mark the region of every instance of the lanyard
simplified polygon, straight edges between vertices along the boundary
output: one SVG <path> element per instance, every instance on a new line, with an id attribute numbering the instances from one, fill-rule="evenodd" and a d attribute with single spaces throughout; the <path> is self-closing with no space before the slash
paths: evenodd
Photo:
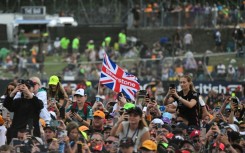
<path id="1" fill-rule="evenodd" d="M 139 129 L 137 128 L 133 134 L 132 137 L 130 138 L 133 139 L 134 135 L 136 134 L 135 140 L 134 143 L 136 143 L 137 140 L 138 138 Z M 126 138 L 128 136 L 129 128 L 130 128 L 130 123 L 127 129 Z M 136 133 L 137 133 L 137 134 Z"/>

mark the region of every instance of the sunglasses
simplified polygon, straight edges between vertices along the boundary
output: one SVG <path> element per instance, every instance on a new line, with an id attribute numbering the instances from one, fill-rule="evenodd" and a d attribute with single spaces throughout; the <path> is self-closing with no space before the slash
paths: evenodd
<path id="1" fill-rule="evenodd" d="M 245 127 L 240 127 L 241 130 L 245 130 Z"/>
<path id="2" fill-rule="evenodd" d="M 13 89 L 15 88 L 9 88 L 6 90 L 11 91 L 15 90 Z"/>
<path id="3" fill-rule="evenodd" d="M 200 142 L 200 140 L 198 139 L 193 139 L 194 144 L 195 143 Z"/>
<path id="4" fill-rule="evenodd" d="M 91 141 L 103 141 L 100 139 L 91 139 Z"/>
<path id="5" fill-rule="evenodd" d="M 112 140 L 109 140 L 105 141 L 105 144 L 109 143 L 110 144 L 114 143 L 113 142 Z"/>

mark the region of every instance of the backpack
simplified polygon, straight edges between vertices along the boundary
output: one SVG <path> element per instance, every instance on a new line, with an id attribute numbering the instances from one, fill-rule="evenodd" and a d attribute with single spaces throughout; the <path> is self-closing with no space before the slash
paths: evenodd
<path id="1" fill-rule="evenodd" d="M 87 119 L 87 110 L 88 106 L 92 107 L 92 104 L 90 102 L 86 102 L 84 103 L 83 112 L 84 114 Z M 75 101 L 72 105 L 71 110 L 74 109 L 72 110 L 76 110 L 77 104 Z"/>

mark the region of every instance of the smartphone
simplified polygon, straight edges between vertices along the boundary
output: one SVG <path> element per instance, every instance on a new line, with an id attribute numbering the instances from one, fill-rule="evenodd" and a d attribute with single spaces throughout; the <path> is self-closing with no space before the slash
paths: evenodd
<path id="1" fill-rule="evenodd" d="M 124 121 L 128 121 L 129 114 L 127 113 L 125 113 L 124 116 Z"/>
<path id="2" fill-rule="evenodd" d="M 155 97 L 152 97 L 150 98 L 151 102 L 155 102 Z"/>
<path id="3" fill-rule="evenodd" d="M 96 96 L 96 102 L 99 102 L 100 101 L 100 97 L 98 96 Z"/>
<path id="4" fill-rule="evenodd" d="M 57 120 L 51 120 L 50 123 L 51 128 L 52 127 L 56 127 L 60 126 L 60 122 Z"/>
<path id="5" fill-rule="evenodd" d="M 3 108 L 2 111 L 2 116 L 3 118 L 7 118 L 8 110 L 5 108 Z"/>
<path id="6" fill-rule="evenodd" d="M 83 144 L 79 143 L 77 145 L 77 153 L 82 153 L 83 152 L 82 149 L 82 145 Z"/>
<path id="7" fill-rule="evenodd" d="M 150 97 L 149 93 L 147 93 L 145 98 L 150 98 Z"/>
<path id="8" fill-rule="evenodd" d="M 61 130 L 63 131 L 59 131 L 58 136 L 58 138 L 62 138 L 66 136 L 67 136 L 67 131 L 65 130 Z"/>
<path id="9" fill-rule="evenodd" d="M 73 96 L 71 94 L 69 97 L 69 100 L 73 102 Z"/>
<path id="10" fill-rule="evenodd" d="M 205 138 L 206 136 L 206 128 L 201 128 L 201 133 L 200 134 L 202 138 Z"/>
<path id="11" fill-rule="evenodd" d="M 234 104 L 238 105 L 238 101 L 237 97 L 232 97 L 231 99 L 233 103 L 236 103 Z"/>
<path id="12" fill-rule="evenodd" d="M 18 140 L 17 138 L 13 138 L 12 142 L 13 146 L 20 145 L 22 144 L 22 141 Z"/>
<path id="13" fill-rule="evenodd" d="M 25 80 L 21 79 L 19 79 L 18 82 L 20 84 L 25 84 Z"/>
<path id="14" fill-rule="evenodd" d="M 146 90 L 140 90 L 139 93 L 139 98 L 144 98 L 146 96 L 147 92 Z"/>
<path id="15" fill-rule="evenodd" d="M 57 103 L 56 102 L 55 98 L 51 98 L 51 102 L 53 103 Z"/>
<path id="16" fill-rule="evenodd" d="M 169 87 L 171 89 L 175 89 L 176 88 L 175 84 L 170 84 Z"/>
<path id="17" fill-rule="evenodd" d="M 75 108 L 71 108 L 71 112 L 74 113 L 78 112 L 77 111 L 77 109 Z"/>

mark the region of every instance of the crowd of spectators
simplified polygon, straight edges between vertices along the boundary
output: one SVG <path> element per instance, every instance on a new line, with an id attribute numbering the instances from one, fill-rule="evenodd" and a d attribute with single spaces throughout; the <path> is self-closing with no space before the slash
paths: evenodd
<path id="1" fill-rule="evenodd" d="M 200 27 L 204 28 L 211 27 L 234 25 L 234 23 L 242 23 L 244 19 L 244 8 L 245 2 L 239 1 L 235 3 L 223 2 L 219 1 L 215 2 L 204 1 L 206 2 L 180 2 L 166 1 L 162 2 L 156 1 L 152 1 L 141 4 L 142 6 L 136 4 L 132 11 L 134 22 L 134 27 L 159 27 L 157 26 L 169 27 L 173 26 L 178 27 Z"/>
<path id="2" fill-rule="evenodd" d="M 168 90 L 163 94 L 162 86 L 160 83 L 153 87 L 151 83 L 143 90 L 138 91 L 135 96 L 135 100 L 128 99 L 124 92 L 117 93 L 110 90 L 104 85 L 98 84 L 97 89 L 93 89 L 90 81 L 88 80 L 77 85 L 76 89 L 71 87 L 70 85 L 62 86 L 62 81 L 60 77 L 54 75 L 49 78 L 48 84 L 45 88 L 38 77 L 32 77 L 27 80 L 19 79 L 9 83 L 4 94 L 1 98 L 0 132 L 0 151 L 9 153 L 12 152 L 25 152 L 37 153 L 42 152 L 91 153 L 136 153 L 140 152 L 144 153 L 177 152 L 187 153 L 200 152 L 220 152 L 241 153 L 245 151 L 244 135 L 244 113 L 245 109 L 244 104 L 244 86 L 239 86 L 233 91 L 228 91 L 225 93 L 221 93 L 211 90 L 207 96 L 196 94 L 193 84 L 189 76 L 182 76 L 179 81 L 182 90 L 177 92 L 176 89 L 177 84 L 170 85 Z M 185 92 L 188 91 L 188 95 L 182 95 L 181 91 Z M 186 115 L 191 112 L 198 116 Z M 169 103 L 172 99 L 174 103 Z M 199 110 L 197 115 L 195 110 Z"/>
<path id="3" fill-rule="evenodd" d="M 23 48 L 18 51 L 11 51 L 4 48 L 0 50 L 1 59 L 1 65 L 4 71 L 12 73 L 16 76 L 29 78 L 28 77 L 33 74 L 40 74 L 41 77 L 45 74 L 44 69 L 44 61 L 47 56 L 54 56 L 60 58 L 62 62 L 68 63 L 61 73 L 65 76 L 74 79 L 81 78 L 79 79 L 87 78 L 91 80 L 98 80 L 100 75 L 101 63 L 104 53 L 107 53 L 114 61 L 119 60 L 122 67 L 127 71 L 135 75 L 142 81 L 149 81 L 153 78 L 163 80 L 174 80 L 185 73 L 190 73 L 193 77 L 194 80 L 202 81 L 205 80 L 226 80 L 228 81 L 243 80 L 244 72 L 244 65 L 238 65 L 236 59 L 231 59 L 227 64 L 221 63 L 214 65 L 208 61 L 212 52 L 208 51 L 197 58 L 192 51 L 192 46 L 195 41 L 191 33 L 187 31 L 182 36 L 177 28 L 171 39 L 164 37 L 149 47 L 135 37 L 128 37 L 123 30 L 118 35 L 118 41 L 113 40 L 110 36 L 105 37 L 101 44 L 95 44 L 93 40 L 89 40 L 87 43 L 84 51 L 83 52 L 80 45 L 80 37 L 78 36 L 71 39 L 64 37 L 58 38 L 52 43 L 40 45 L 35 44 L 28 50 L 27 48 Z M 242 28 L 236 27 L 231 37 L 234 39 L 234 52 L 237 52 L 237 57 L 245 56 L 241 48 L 244 46 L 244 33 Z M 221 34 L 217 29 L 214 33 L 214 40 L 216 45 L 213 50 L 213 53 L 218 52 L 218 47 L 224 44 L 220 42 L 216 42 L 216 36 Z M 127 58 L 140 60 L 127 60 Z M 169 57 L 176 57 L 170 60 Z"/>

